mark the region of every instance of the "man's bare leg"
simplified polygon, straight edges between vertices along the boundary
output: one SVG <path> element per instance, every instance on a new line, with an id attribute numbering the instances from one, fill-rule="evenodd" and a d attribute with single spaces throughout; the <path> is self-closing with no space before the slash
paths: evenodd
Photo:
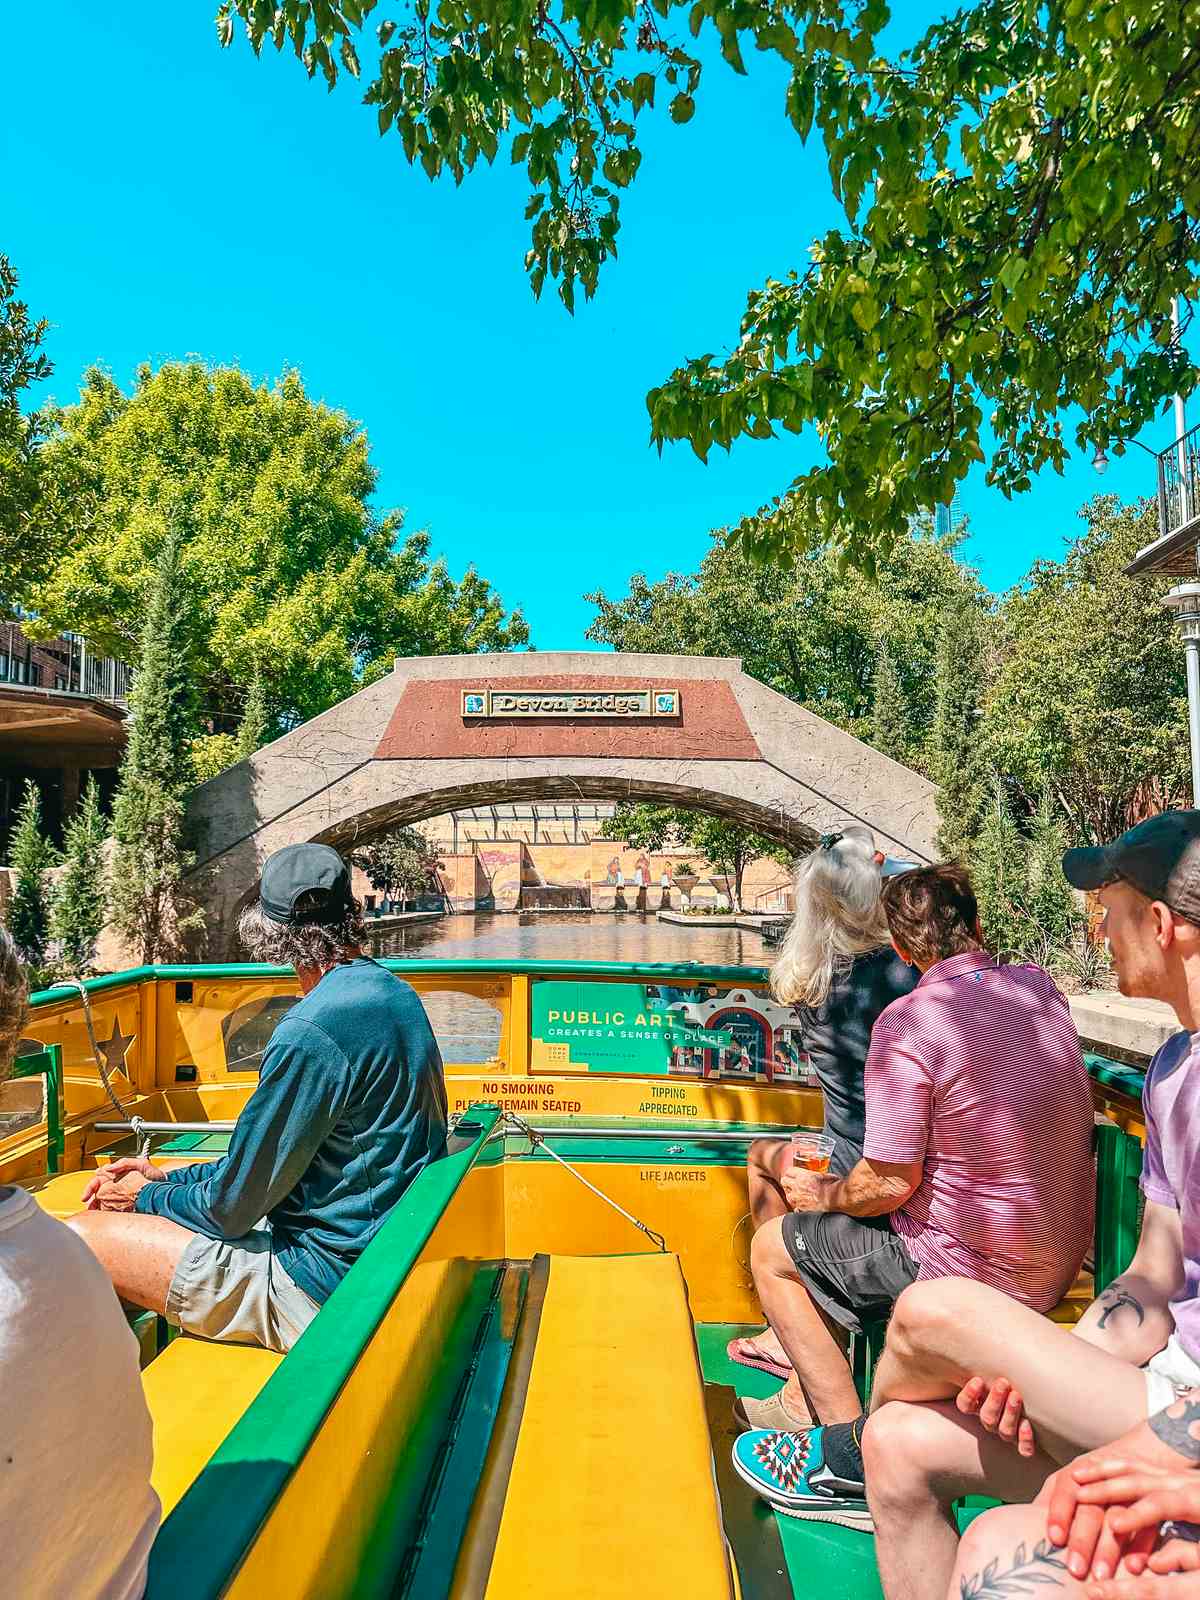
<path id="1" fill-rule="evenodd" d="M 747 1155 L 747 1181 L 752 1231 L 756 1232 L 766 1223 L 787 1213 L 789 1208 L 779 1180 L 782 1170 L 790 1163 L 790 1141 L 787 1137 L 754 1139 L 749 1147 Z M 789 1359 L 775 1331 L 769 1325 L 762 1333 L 737 1342 L 747 1354 L 758 1354 L 785 1365 Z"/>
<path id="2" fill-rule="evenodd" d="M 861 1415 L 861 1407 L 846 1358 L 798 1274 L 782 1239 L 782 1219 L 778 1218 L 764 1225 L 754 1236 L 751 1252 L 751 1265 L 760 1302 L 795 1372 L 783 1391 L 783 1403 L 793 1414 L 802 1415 L 805 1407 L 822 1423 L 849 1422 Z"/>
<path id="3" fill-rule="evenodd" d="M 974 1520 L 963 1536 L 957 1550 L 945 1600 L 960 1600 L 969 1593 L 978 1595 L 980 1600 L 991 1600 L 999 1594 L 1044 1595 L 1053 1587 L 1052 1600 L 1082 1600 L 1090 1580 L 1077 1581 L 1066 1568 L 1066 1552 L 1049 1544 L 1046 1535 L 1046 1510 L 1039 1505 L 1012 1505 L 994 1509 Z M 995 1589 L 982 1581 L 983 1572 L 994 1562 Z"/>
<path id="4" fill-rule="evenodd" d="M 1146 1383 L 1141 1369 L 1110 1354 L 996 1290 L 967 1279 L 948 1278 L 915 1283 L 899 1297 L 889 1325 L 887 1344 L 876 1373 L 871 1407 L 874 1411 L 891 1400 L 922 1401 L 953 1399 L 968 1377 L 1009 1378 L 1020 1394 L 1040 1446 L 1058 1465 L 1117 1437 L 1146 1418 Z"/>
<path id="5" fill-rule="evenodd" d="M 983 1428 L 975 1417 L 959 1413 L 951 1401 L 917 1405 L 893 1401 L 872 1414 L 865 1429 L 862 1446 L 868 1501 L 876 1527 L 876 1554 L 886 1600 L 942 1600 L 955 1561 L 959 1540 L 950 1505 L 962 1494 L 984 1492 L 1001 1498 L 1030 1501 L 1057 1464 L 1041 1452 L 1027 1458 Z M 1045 1537 L 1045 1515 L 1042 1511 L 1040 1536 Z"/>
<path id="6" fill-rule="evenodd" d="M 160 1313 L 165 1312 L 167 1292 L 181 1255 L 197 1235 L 168 1219 L 135 1213 L 83 1211 L 68 1219 L 66 1224 L 81 1237 L 104 1266 L 120 1299 Z"/>

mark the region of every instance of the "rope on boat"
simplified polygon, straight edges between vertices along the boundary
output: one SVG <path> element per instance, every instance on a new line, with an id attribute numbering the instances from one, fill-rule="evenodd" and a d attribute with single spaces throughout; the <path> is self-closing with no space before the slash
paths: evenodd
<path id="1" fill-rule="evenodd" d="M 633 1215 L 591 1182 L 586 1177 L 554 1151 L 543 1135 L 514 1113 L 506 1110 L 503 1114 L 503 1122 L 514 1127 L 529 1140 L 532 1148 L 541 1146 L 549 1156 L 563 1167 L 596 1196 L 607 1204 L 651 1240 L 660 1252 L 667 1252 L 665 1238 Z"/>
<path id="2" fill-rule="evenodd" d="M 128 1112 L 114 1090 L 109 1076 L 107 1060 L 101 1050 L 96 1037 L 89 995 L 83 981 L 78 978 L 62 979 L 64 985 L 76 988 L 81 996 L 86 1028 L 92 1053 L 104 1088 L 119 1119 L 123 1122 L 127 1121 L 137 1141 L 137 1158 L 143 1160 L 147 1158 L 151 1142 L 150 1134 L 140 1116 Z"/>

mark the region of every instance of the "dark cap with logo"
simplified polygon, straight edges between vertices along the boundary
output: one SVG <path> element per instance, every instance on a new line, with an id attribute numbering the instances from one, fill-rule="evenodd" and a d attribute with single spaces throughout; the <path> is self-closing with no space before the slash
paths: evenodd
<path id="1" fill-rule="evenodd" d="M 1094 890 L 1118 880 L 1126 881 L 1148 897 L 1164 903 L 1185 919 L 1200 926 L 1200 810 L 1171 810 L 1145 820 L 1106 846 L 1071 849 L 1063 855 L 1063 870 L 1069 882 L 1080 890 Z"/>
<path id="2" fill-rule="evenodd" d="M 262 910 L 273 922 L 294 924 L 335 921 L 350 908 L 352 897 L 349 870 L 340 855 L 330 847 L 311 842 L 285 846 L 269 857 L 262 870 L 259 897 Z"/>

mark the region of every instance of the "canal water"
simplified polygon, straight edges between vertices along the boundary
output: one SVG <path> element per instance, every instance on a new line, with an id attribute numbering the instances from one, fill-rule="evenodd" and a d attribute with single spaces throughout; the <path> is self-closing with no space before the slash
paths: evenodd
<path id="1" fill-rule="evenodd" d="M 770 963 L 771 955 L 759 934 L 734 927 L 687 926 L 658 921 L 654 913 L 548 912 L 455 914 L 434 922 L 416 923 L 374 931 L 370 941 L 372 954 L 390 957 L 419 956 L 452 959 L 524 960 L 593 960 L 635 962 L 692 962 L 707 964 L 763 966 Z"/>

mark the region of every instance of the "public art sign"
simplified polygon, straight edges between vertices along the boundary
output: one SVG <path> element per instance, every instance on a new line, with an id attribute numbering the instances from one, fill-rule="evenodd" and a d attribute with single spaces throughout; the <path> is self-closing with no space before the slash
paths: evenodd
<path id="1" fill-rule="evenodd" d="M 777 1083 L 808 1087 L 815 1083 L 792 1009 L 773 1004 L 767 995 L 752 990 L 719 988 L 712 985 L 669 985 L 536 979 L 531 996 L 532 1071 L 605 1073 Z"/>
<path id="2" fill-rule="evenodd" d="M 502 689 L 466 689 L 462 691 L 462 715 L 464 719 L 568 717 L 635 718 L 673 718 L 681 716 L 681 695 L 677 688 L 615 690 L 611 689 L 564 690 L 534 686 Z"/>

